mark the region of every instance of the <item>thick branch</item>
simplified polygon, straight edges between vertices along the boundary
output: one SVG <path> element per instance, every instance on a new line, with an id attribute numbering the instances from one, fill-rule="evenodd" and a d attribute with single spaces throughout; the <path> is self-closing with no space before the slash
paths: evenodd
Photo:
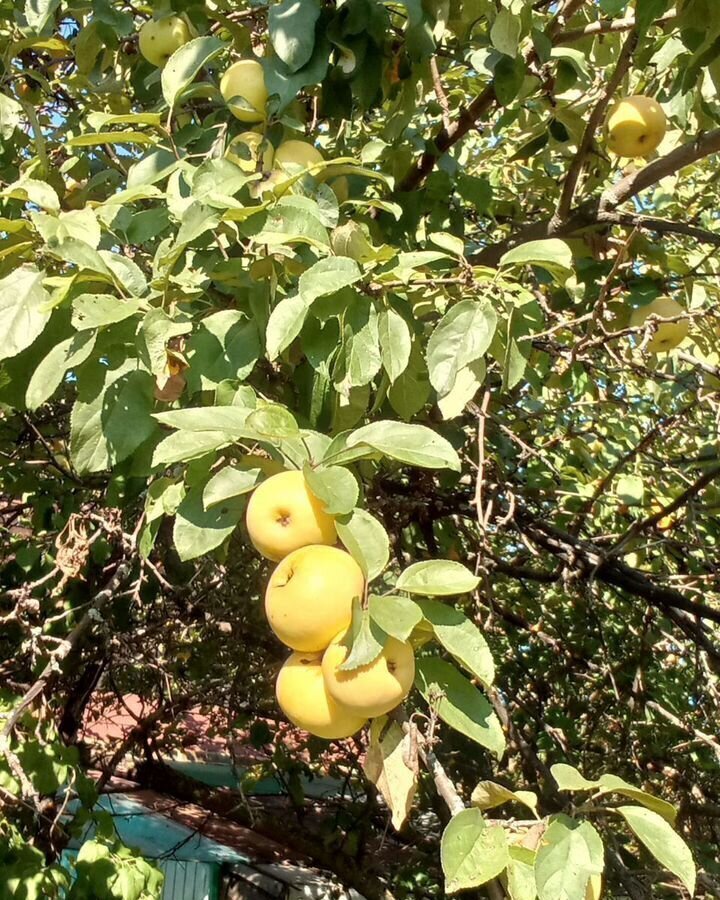
<path id="1" fill-rule="evenodd" d="M 720 610 L 688 599 L 678 590 L 657 585 L 645 574 L 616 559 L 609 558 L 590 542 L 581 540 L 543 521 L 533 518 L 525 511 L 520 511 L 516 517 L 520 530 L 536 544 L 572 566 L 580 566 L 586 573 L 591 573 L 601 581 L 643 598 L 651 605 L 664 611 L 670 610 L 683 611 L 697 617 L 720 623 Z"/>
<path id="2" fill-rule="evenodd" d="M 618 224 L 653 231 L 659 234 L 679 234 L 692 237 L 703 243 L 720 246 L 720 233 L 715 233 L 703 228 L 679 221 L 667 220 L 655 217 L 619 212 L 599 212 L 597 218 L 598 223 Z"/>
<path id="3" fill-rule="evenodd" d="M 612 549 L 612 553 L 617 553 L 634 536 L 647 528 L 657 524 L 662 519 L 684 506 L 720 475 L 720 466 L 708 470 L 704 473 L 674 500 L 665 506 L 661 507 L 658 511 L 642 520 L 636 521 L 628 530 Z M 720 611 L 716 620 L 720 623 Z"/>
<path id="4" fill-rule="evenodd" d="M 664 178 L 710 155 L 720 152 L 720 129 L 716 129 L 676 149 L 623 179 L 619 183 L 605 191 L 599 200 L 591 201 L 576 208 L 564 222 L 548 219 L 533 222 L 502 241 L 489 245 L 471 258 L 471 265 L 496 266 L 504 253 L 515 246 L 535 239 L 570 236 L 584 229 L 599 225 L 619 224 L 654 230 L 660 233 L 674 233 L 688 235 L 706 243 L 717 244 L 720 239 L 715 233 L 689 224 L 616 211 L 617 206 Z"/>
<path id="5" fill-rule="evenodd" d="M 666 177 L 675 173 L 705 157 L 720 152 L 720 129 L 716 129 L 703 135 L 699 135 L 695 140 L 683 145 L 623 178 L 620 182 L 605 191 L 601 197 L 598 208 L 601 213 L 613 210 L 621 204 Z"/>

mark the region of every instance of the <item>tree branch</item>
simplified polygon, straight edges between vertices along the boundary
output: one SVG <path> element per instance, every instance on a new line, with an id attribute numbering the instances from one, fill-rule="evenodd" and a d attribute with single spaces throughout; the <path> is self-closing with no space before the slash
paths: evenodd
<path id="1" fill-rule="evenodd" d="M 564 182 L 560 200 L 550 227 L 555 227 L 566 219 L 570 211 L 579 179 L 596 132 L 604 119 L 607 108 L 632 62 L 632 57 L 638 41 L 638 34 L 633 30 L 626 38 L 614 70 L 600 98 L 595 105 L 589 118 L 577 151 L 573 159 Z"/>
<path id="2" fill-rule="evenodd" d="M 598 223 L 618 224 L 653 231 L 660 234 L 679 234 L 692 237 L 703 243 L 720 246 L 720 233 L 715 233 L 703 228 L 683 222 L 667 220 L 655 217 L 619 212 L 599 212 L 597 218 Z"/>
<path id="3" fill-rule="evenodd" d="M 416 164 L 408 173 L 398 186 L 398 192 L 409 192 L 414 190 L 427 176 L 432 170 L 437 159 L 469 132 L 479 118 L 481 118 L 497 100 L 492 84 L 487 87 L 471 102 L 469 106 L 462 110 L 457 120 L 448 127 L 444 127 L 437 135 L 432 143 L 433 148 L 424 152 Z"/>
<path id="4" fill-rule="evenodd" d="M 116 596 L 131 570 L 131 561 L 125 560 L 119 564 L 108 584 L 93 599 L 91 606 L 65 640 L 59 643 L 39 676 L 22 698 L 9 717 L 0 735 L 0 742 L 5 743 L 25 711 L 38 697 L 46 692 L 56 681 L 61 671 L 61 664 L 66 658 L 80 643 L 98 617 L 99 611 Z"/>
<path id="5" fill-rule="evenodd" d="M 533 518 L 526 510 L 519 510 L 515 519 L 520 530 L 537 545 L 573 566 L 580 566 L 586 574 L 591 573 L 601 581 L 643 598 L 651 605 L 664 611 L 672 610 L 685 612 L 697 617 L 720 623 L 720 610 L 688 599 L 679 591 L 657 585 L 644 573 L 627 565 L 621 561 L 610 558 L 591 543 L 575 537 L 542 520 Z M 720 649 L 716 655 L 720 661 Z"/>
<path id="6" fill-rule="evenodd" d="M 675 173 L 705 157 L 720 151 L 720 128 L 707 133 L 699 135 L 696 139 L 677 148 L 627 176 L 603 193 L 597 208 L 601 213 L 613 210 L 621 204 L 666 177 Z"/>
<path id="7" fill-rule="evenodd" d="M 601 34 L 629 31 L 633 29 L 636 23 L 634 16 L 621 19 L 599 20 L 581 28 L 569 30 L 558 35 L 555 41 L 556 46 L 572 43 L 579 40 Z M 676 9 L 672 9 L 654 21 L 654 26 L 661 26 L 674 21 L 677 17 Z"/>
<path id="8" fill-rule="evenodd" d="M 533 222 L 503 240 L 488 246 L 470 258 L 470 264 L 480 266 L 496 266 L 502 255 L 510 249 L 525 242 L 542 238 L 571 236 L 584 229 L 599 225 L 621 224 L 666 233 L 684 234 L 714 245 L 719 240 L 715 233 L 684 223 L 616 211 L 617 206 L 664 178 L 704 158 L 720 151 L 720 129 L 716 129 L 683 145 L 628 176 L 604 192 L 599 199 L 590 201 L 577 207 L 562 223 L 552 218 Z"/>

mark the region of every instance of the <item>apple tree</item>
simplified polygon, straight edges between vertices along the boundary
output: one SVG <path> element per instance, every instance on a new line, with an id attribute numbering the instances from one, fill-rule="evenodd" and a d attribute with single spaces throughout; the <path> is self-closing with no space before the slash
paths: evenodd
<path id="1" fill-rule="evenodd" d="M 159 897 L 162 879 L 153 864 L 122 843 L 95 801 L 116 775 L 238 822 L 284 844 L 370 899 L 455 894 L 530 900 L 720 896 L 720 567 L 719 416 L 720 8 L 715 0 L 248 0 L 134 0 L 0 0 L 0 582 L 0 897 Z M 415 678 L 353 738 L 330 742 L 291 727 L 273 686 L 288 653 L 267 625 L 262 600 L 273 567 L 256 552 L 247 505 L 255 489 L 290 470 L 339 542 L 362 572 L 342 659 L 358 678 L 384 657 L 392 640 L 409 647 Z M 204 710 L 214 737 L 261 750 L 263 762 L 239 773 L 236 789 L 217 789 L 178 774 L 167 762 L 182 748 L 181 712 Z M 109 757 L 100 758 L 83 725 L 99 703 L 139 694 L 150 710 Z M 309 801 L 302 788 L 319 773 L 339 778 L 341 799 Z M 271 774 L 285 786 L 285 806 L 252 796 L 253 783 Z M 95 829 L 71 871 L 59 864 L 61 853 L 91 823 Z"/>

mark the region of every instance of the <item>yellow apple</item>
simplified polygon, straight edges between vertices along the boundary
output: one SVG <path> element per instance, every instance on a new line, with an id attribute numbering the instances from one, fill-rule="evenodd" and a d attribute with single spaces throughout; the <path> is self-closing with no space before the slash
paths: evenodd
<path id="1" fill-rule="evenodd" d="M 279 145 L 275 153 L 273 167 L 291 175 L 296 174 L 299 170 L 308 168 L 324 161 L 322 154 L 310 143 L 299 140 L 286 140 Z M 314 177 L 319 178 L 321 173 L 319 173 Z"/>
<path id="2" fill-rule="evenodd" d="M 278 638 L 292 649 L 305 652 L 318 652 L 325 649 L 340 631 L 345 631 L 351 623 L 353 597 L 363 597 L 364 577 L 358 564 L 345 550 L 325 545 L 309 545 L 293 551 L 281 561 L 270 577 L 265 596 L 265 610 L 270 626 Z"/>
<path id="3" fill-rule="evenodd" d="M 632 158 L 649 156 L 658 146 L 664 138 L 667 124 L 665 114 L 660 105 L 653 98 L 640 95 L 634 95 L 619 101 L 610 110 L 607 121 L 607 145 L 609 150 L 618 156 Z"/>
<path id="4" fill-rule="evenodd" d="M 301 471 L 293 470 L 274 475 L 258 486 L 252 494 L 246 511 L 246 521 L 250 539 L 258 551 L 270 560 L 279 561 L 296 549 L 312 544 L 335 545 L 337 536 L 334 518 L 325 511 L 321 502 L 311 492 Z"/>
<path id="5" fill-rule="evenodd" d="M 264 121 L 266 116 L 265 107 L 268 97 L 268 93 L 262 66 L 257 60 L 246 59 L 233 63 L 223 75 L 220 82 L 220 90 L 233 115 L 242 122 L 255 123 Z M 233 98 L 241 97 L 244 103 L 232 103 Z"/>
<path id="6" fill-rule="evenodd" d="M 320 656 L 294 652 L 282 666 L 276 682 L 276 695 L 279 706 L 290 721 L 298 727 L 314 735 L 327 739 L 337 739 L 351 736 L 364 726 L 366 719 L 337 703 L 327 692 L 323 677 Z"/>
<path id="7" fill-rule="evenodd" d="M 229 145 L 224 156 L 240 167 L 244 172 L 251 173 L 257 171 L 259 161 L 261 171 L 266 172 L 271 170 L 274 152 L 272 145 L 259 133 L 252 131 L 246 131 L 234 138 Z"/>
<path id="8" fill-rule="evenodd" d="M 408 694 L 413 684 L 415 672 L 414 650 L 410 644 L 390 637 L 379 656 L 371 663 L 349 671 L 343 671 L 338 668 L 346 659 L 349 651 L 343 642 L 347 636 L 345 632 L 335 638 L 324 653 L 322 663 L 323 674 L 328 691 L 335 700 L 356 713 L 370 718 L 385 714 L 397 706 Z"/>
<path id="9" fill-rule="evenodd" d="M 139 31 L 139 49 L 144 58 L 157 67 L 163 67 L 174 52 L 189 41 L 191 36 L 187 23 L 181 16 L 168 16 L 163 18 L 146 22 Z"/>
<path id="10" fill-rule="evenodd" d="M 657 323 L 655 332 L 649 341 L 646 348 L 649 352 L 658 353 L 672 350 L 680 344 L 689 333 L 689 322 L 686 317 L 675 321 Z M 642 326 L 650 315 L 668 319 L 684 315 L 685 310 L 677 301 L 667 295 L 657 298 L 650 303 L 633 311 L 630 317 L 630 327 L 637 327 Z"/>

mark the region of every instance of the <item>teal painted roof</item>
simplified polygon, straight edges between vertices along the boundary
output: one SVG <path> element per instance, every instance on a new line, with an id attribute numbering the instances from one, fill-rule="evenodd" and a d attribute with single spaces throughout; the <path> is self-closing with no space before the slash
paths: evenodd
<path id="1" fill-rule="evenodd" d="M 203 835 L 199 834 L 188 827 L 144 806 L 130 795 L 118 794 L 101 795 L 96 808 L 112 813 L 115 826 L 122 841 L 129 846 L 138 849 L 146 858 L 159 859 L 168 859 L 214 863 L 250 863 L 248 857 Z M 81 843 L 91 837 L 92 831 L 88 831 L 81 840 L 72 846 L 79 847 Z"/>

